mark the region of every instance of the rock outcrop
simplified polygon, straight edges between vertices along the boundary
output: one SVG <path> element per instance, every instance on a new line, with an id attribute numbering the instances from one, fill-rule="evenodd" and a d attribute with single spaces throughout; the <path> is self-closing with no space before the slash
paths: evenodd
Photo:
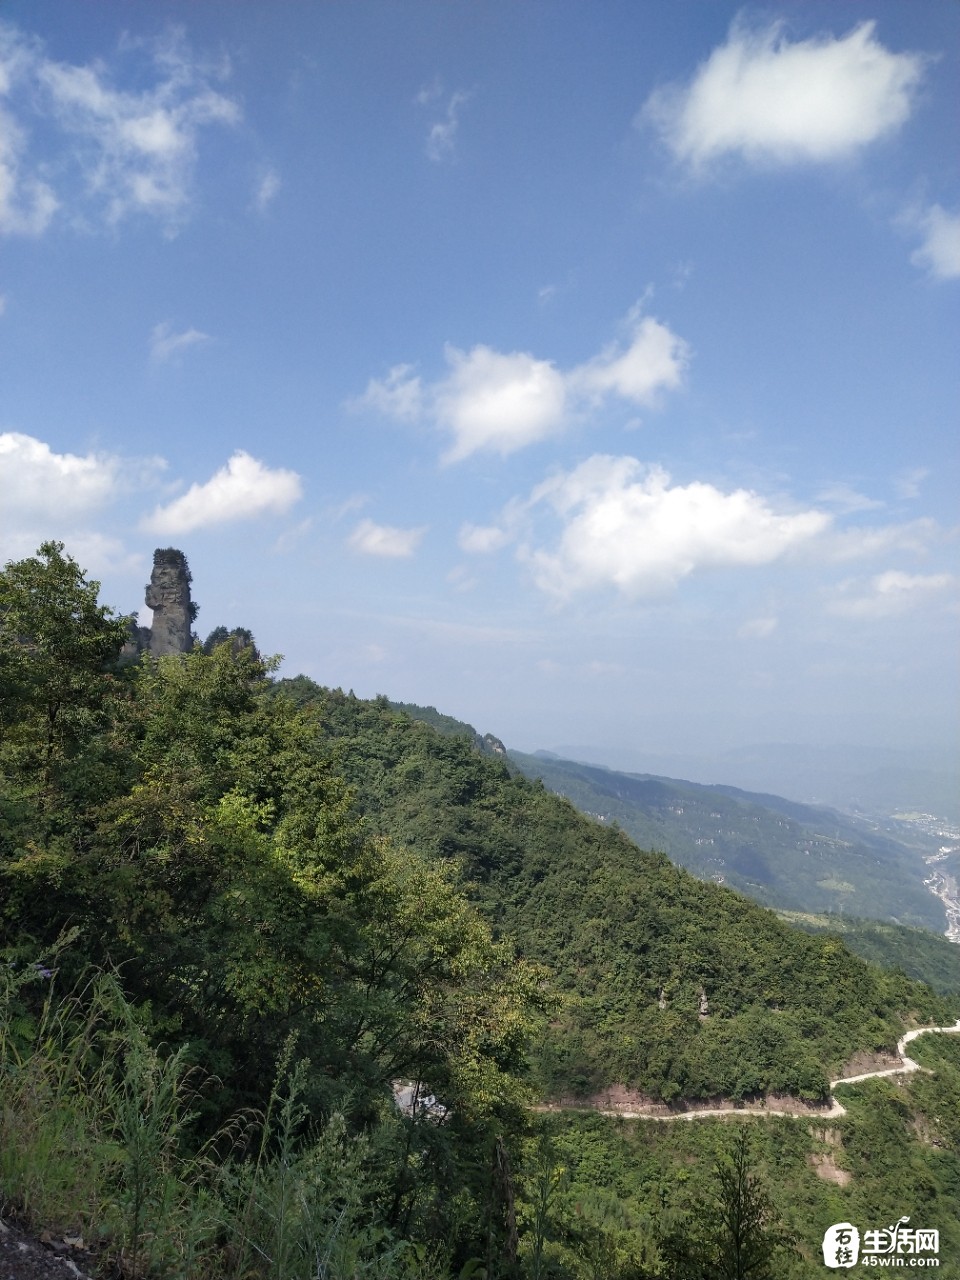
<path id="1" fill-rule="evenodd" d="M 154 564 L 150 582 L 145 589 L 145 604 L 154 611 L 152 627 L 142 627 L 131 621 L 129 638 L 121 654 L 121 662 L 135 661 L 144 651 L 156 656 L 189 652 L 195 640 L 191 630 L 198 608 L 191 599 L 190 588 L 192 579 L 185 555 L 179 550 L 167 548 L 154 551 Z"/>
<path id="2" fill-rule="evenodd" d="M 188 652 L 192 646 L 191 626 L 196 612 L 190 597 L 191 576 L 184 552 L 171 548 L 154 551 L 154 564 L 150 582 L 146 587 L 145 604 L 153 610 L 153 621 L 150 629 L 149 652 L 154 656 Z"/>

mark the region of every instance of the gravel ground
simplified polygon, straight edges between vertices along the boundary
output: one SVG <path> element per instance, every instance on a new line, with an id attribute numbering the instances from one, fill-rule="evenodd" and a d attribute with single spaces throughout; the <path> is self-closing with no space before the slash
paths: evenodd
<path id="1" fill-rule="evenodd" d="M 81 1246 L 82 1242 L 73 1237 L 55 1237 L 46 1232 L 40 1237 L 33 1236 L 12 1222 L 0 1220 L 0 1280 L 90 1280 L 92 1258 Z"/>

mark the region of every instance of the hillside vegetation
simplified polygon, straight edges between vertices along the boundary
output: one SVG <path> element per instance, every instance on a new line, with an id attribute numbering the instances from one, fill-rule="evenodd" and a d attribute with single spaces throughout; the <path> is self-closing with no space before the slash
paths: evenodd
<path id="1" fill-rule="evenodd" d="M 874 921 L 831 915 L 817 916 L 804 913 L 779 913 L 792 924 L 814 933 L 839 935 L 850 950 L 875 964 L 902 970 L 907 976 L 924 982 L 943 994 L 960 994 L 960 948 L 943 936 L 933 934 L 926 930 L 882 921 Z"/>
<path id="2" fill-rule="evenodd" d="M 919 853 L 835 811 L 792 802 L 779 797 L 652 776 L 630 774 L 562 759 L 511 752 L 511 757 L 528 777 L 540 778 L 548 788 L 569 798 L 579 809 L 605 822 L 616 822 L 642 847 L 658 848 L 697 876 L 737 889 L 764 904 L 786 910 L 850 914 L 862 918 L 887 919 L 944 933 L 946 918 L 943 904 L 924 887 L 925 864 Z"/>
<path id="3" fill-rule="evenodd" d="M 181 1144 L 189 1138 L 221 1170 L 217 1151 L 240 1152 L 234 1189 L 196 1177 L 224 1220 L 237 1221 L 236 1199 L 249 1191 L 249 1229 L 274 1230 L 254 1203 L 290 1164 L 270 1165 L 295 1143 L 301 1165 L 296 1185 L 330 1232 L 349 1209 L 362 1256 L 386 1256 L 405 1239 L 461 1260 L 497 1251 L 506 1228 L 501 1195 L 489 1186 L 490 1166 L 522 1126 L 528 1093 L 521 1079 L 526 1041 L 544 1000 L 541 975 L 494 938 L 457 883 L 455 867 L 374 838 L 334 769 L 316 717 L 273 693 L 269 668 L 251 648 L 231 645 L 115 668 L 128 625 L 97 602 L 97 590 L 58 544 L 46 544 L 39 554 L 0 573 L 0 1001 L 3 1098 L 0 1177 L 30 1209 L 29 1173 L 38 1164 L 69 1165 L 78 1149 L 103 1166 L 75 1170 L 75 1183 L 128 1203 L 149 1164 L 182 1189 Z M 392 1081 L 423 1080 L 447 1108 L 444 1126 L 414 1124 L 393 1106 Z M 175 1193 L 153 1181 L 138 1211 L 120 1212 L 135 1273 L 143 1212 L 163 1222 L 163 1195 Z M 152 1115 L 166 1154 L 139 1144 L 136 1114 Z M 275 1259 L 270 1275 L 299 1275 L 256 1235 L 237 1273 L 261 1247 Z M 408 1249 L 403 1265 L 370 1274 L 420 1274 Z M 134 1150 L 123 1157 L 124 1114 L 133 1121 Z M 50 1134 L 51 1117 L 63 1114 L 66 1128 Z M 81 1115 L 57 1103 L 82 1098 Z M 328 1173 L 311 1191 L 311 1167 Z M 19 1171 L 12 1155 L 32 1152 Z"/>
<path id="4" fill-rule="evenodd" d="M 847 1114 L 841 1122 L 804 1124 L 788 1118 L 770 1118 L 763 1123 L 716 1120 L 671 1124 L 638 1124 L 582 1112 L 549 1116 L 535 1151 L 552 1176 L 551 1250 L 554 1256 L 568 1256 L 568 1241 L 593 1230 L 612 1260 L 629 1256 L 662 1265 L 662 1238 L 673 1222 L 684 1231 L 716 1213 L 716 1169 L 739 1139 L 747 1148 L 751 1168 L 770 1198 L 770 1205 L 783 1233 L 800 1245 L 800 1253 L 777 1256 L 772 1274 L 778 1280 L 822 1280 L 825 1271 L 819 1246 L 827 1227 L 836 1222 L 885 1227 L 907 1214 L 914 1225 L 935 1224 L 939 1234 L 939 1276 L 960 1275 L 960 1108 L 960 1036 L 925 1036 L 910 1047 L 928 1071 L 891 1081 L 873 1080 L 841 1089 Z M 673 1272 L 678 1277 L 712 1278 L 728 1274 L 719 1268 Z M 615 1261 L 602 1275 L 624 1274 Z"/>
<path id="5" fill-rule="evenodd" d="M 617 1081 L 666 1099 L 779 1091 L 822 1100 L 829 1076 L 855 1051 L 891 1047 L 904 1023 L 952 1021 L 958 1003 L 853 956 L 837 938 L 805 934 L 734 892 L 696 879 L 510 769 L 496 743 L 414 720 L 382 698 L 367 702 L 300 678 L 283 682 L 240 634 L 185 654 L 118 665 L 127 629 L 59 543 L 0 572 L 0 1201 L 50 1229 L 82 1231 L 119 1275 L 351 1280 L 487 1280 L 679 1277 L 689 1262 L 723 1255 L 723 1197 L 752 1191 L 742 1144 L 715 1147 L 717 1215 L 702 1228 L 678 1199 L 660 1219 L 624 1224 L 600 1205 L 578 1211 L 551 1194 L 552 1168 L 530 1105 L 545 1094 L 583 1094 Z M 755 1279 L 797 1273 L 758 1185 L 757 1243 L 765 1260 Z M 393 1100 L 402 1081 L 414 1086 L 405 1110 Z"/>
<path id="6" fill-rule="evenodd" d="M 901 975 L 881 973 L 850 953 L 839 940 L 815 938 L 788 927 L 771 912 L 720 886 L 700 882 L 662 855 L 641 851 L 623 832 L 587 819 L 570 804 L 509 768 L 504 759 L 478 750 L 469 725 L 462 734 L 408 718 L 382 697 L 372 702 L 313 686 L 300 677 L 293 690 L 317 718 L 339 768 L 355 789 L 358 805 L 378 834 L 460 866 L 485 917 L 529 959 L 547 967 L 562 1003 L 537 1054 L 538 1079 L 547 1092 L 585 1094 L 616 1081 L 665 1099 L 782 1091 L 812 1099 L 825 1097 L 828 1079 L 856 1049 L 892 1048 L 901 1015 L 924 1020 L 947 1007 Z"/>

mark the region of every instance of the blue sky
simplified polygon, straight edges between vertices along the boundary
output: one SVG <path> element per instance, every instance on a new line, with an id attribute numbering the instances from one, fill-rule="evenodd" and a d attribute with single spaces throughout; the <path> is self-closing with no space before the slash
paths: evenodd
<path id="1" fill-rule="evenodd" d="M 322 683 L 434 705 L 525 749 L 581 742 L 614 751 L 717 751 L 756 741 L 949 748 L 957 733 L 958 295 L 960 288 L 960 5 L 807 3 L 755 8 L 709 2 L 397 4 L 6 2 L 0 25 L 0 558 L 26 556 L 46 537 L 61 538 L 120 611 L 140 609 L 154 546 L 180 546 L 192 564 L 201 636 L 218 624 L 250 626 L 261 646 Z"/>

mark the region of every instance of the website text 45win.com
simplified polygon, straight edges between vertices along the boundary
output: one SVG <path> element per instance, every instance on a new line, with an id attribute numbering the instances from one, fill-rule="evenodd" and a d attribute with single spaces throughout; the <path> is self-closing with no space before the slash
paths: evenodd
<path id="1" fill-rule="evenodd" d="M 940 1259 L 936 1257 L 882 1257 L 875 1255 L 871 1255 L 861 1258 L 861 1266 L 878 1267 L 939 1267 Z"/>

